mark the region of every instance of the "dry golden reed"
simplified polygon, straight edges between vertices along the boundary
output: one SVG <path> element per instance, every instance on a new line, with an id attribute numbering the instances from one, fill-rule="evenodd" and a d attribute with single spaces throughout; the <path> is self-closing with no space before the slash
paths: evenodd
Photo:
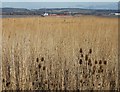
<path id="1" fill-rule="evenodd" d="M 82 16 L 80 17 L 39 17 L 17 18 L 6 18 L 2 19 L 3 24 L 2 35 L 2 48 L 3 46 L 2 53 L 2 89 L 5 90 L 89 90 L 103 90 L 118 89 L 118 23 L 117 18 L 111 18 L 88 16 Z"/>

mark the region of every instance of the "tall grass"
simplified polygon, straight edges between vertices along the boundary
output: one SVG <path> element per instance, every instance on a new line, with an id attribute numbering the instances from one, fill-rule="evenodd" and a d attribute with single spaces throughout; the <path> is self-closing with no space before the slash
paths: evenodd
<path id="1" fill-rule="evenodd" d="M 2 89 L 2 19 L 0 19 L 0 92 Z M 1 16 L 0 15 L 0 17 L 1 17 Z"/>
<path id="2" fill-rule="evenodd" d="M 71 17 L 67 18 L 59 17 L 61 18 L 53 17 L 47 17 L 43 18 L 39 17 L 29 18 L 8 18 L 2 19 L 3 23 L 2 38 L 3 39 L 2 44 L 3 49 L 2 52 L 2 89 L 5 90 L 66 90 L 89 90 L 87 89 L 96 90 L 102 90 L 117 89 L 118 87 L 118 29 L 118 23 L 117 18 L 107 18 L 87 16 L 80 17 Z"/>

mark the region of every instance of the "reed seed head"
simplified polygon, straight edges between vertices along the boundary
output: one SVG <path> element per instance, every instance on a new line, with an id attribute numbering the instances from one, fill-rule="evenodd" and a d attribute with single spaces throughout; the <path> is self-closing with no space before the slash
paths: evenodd
<path id="1" fill-rule="evenodd" d="M 100 59 L 99 64 L 102 64 L 102 60 L 101 61 Z"/>
<path id="2" fill-rule="evenodd" d="M 85 59 L 87 62 L 88 58 L 88 55 L 85 55 Z"/>
<path id="3" fill-rule="evenodd" d="M 83 52 L 81 47 L 80 49 L 80 53 L 82 53 Z"/>
<path id="4" fill-rule="evenodd" d="M 39 70 L 41 68 L 41 64 L 39 64 L 38 66 Z"/>
<path id="5" fill-rule="evenodd" d="M 43 70 L 45 70 L 45 66 L 43 66 Z"/>
<path id="6" fill-rule="evenodd" d="M 105 66 L 107 63 L 107 61 L 104 61 Z"/>
<path id="7" fill-rule="evenodd" d="M 92 53 L 92 49 L 90 49 L 89 51 L 90 55 Z"/>
<path id="8" fill-rule="evenodd" d="M 82 59 L 80 59 L 79 62 L 79 64 L 82 64 Z"/>
<path id="9" fill-rule="evenodd" d="M 81 54 L 81 57 L 83 57 L 83 54 Z"/>
<path id="10" fill-rule="evenodd" d="M 97 60 L 95 60 L 95 64 L 97 64 Z"/>
<path id="11" fill-rule="evenodd" d="M 2 82 L 5 82 L 5 79 L 3 79 Z"/>
<path id="12" fill-rule="evenodd" d="M 36 58 L 36 62 L 39 62 L 39 58 Z"/>
<path id="13" fill-rule="evenodd" d="M 41 61 L 44 61 L 44 57 L 43 58 L 42 56 Z"/>

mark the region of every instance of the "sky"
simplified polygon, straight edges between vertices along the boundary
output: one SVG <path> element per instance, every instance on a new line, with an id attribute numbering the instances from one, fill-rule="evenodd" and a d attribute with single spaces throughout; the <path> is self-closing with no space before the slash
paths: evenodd
<path id="1" fill-rule="evenodd" d="M 4 2 L 2 3 L 2 7 L 6 8 L 4 7 L 11 8 L 22 8 L 33 9 L 48 8 L 76 8 L 91 9 L 116 9 L 114 10 L 118 9 L 118 3 L 116 2 Z"/>
<path id="2" fill-rule="evenodd" d="M 108 9 L 106 8 L 111 9 L 116 9 L 118 8 L 118 4 L 110 4 L 114 2 L 119 2 L 119 0 L 58 0 L 60 1 L 52 0 L 1 0 L 2 2 L 2 6 L 0 6 L 1 7 L 5 7 L 20 8 L 34 9 L 45 8 L 85 8 L 90 9 L 91 7 L 94 8 L 101 8 L 106 9 L 104 8 Z"/>
<path id="3" fill-rule="evenodd" d="M 5 2 L 116 2 L 120 1 L 120 0 L 57 0 L 59 1 L 55 0 L 0 0 L 0 1 Z"/>

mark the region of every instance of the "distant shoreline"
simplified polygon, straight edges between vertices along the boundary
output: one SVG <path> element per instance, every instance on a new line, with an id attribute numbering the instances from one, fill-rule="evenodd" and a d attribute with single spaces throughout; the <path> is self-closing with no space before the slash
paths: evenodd
<path id="1" fill-rule="evenodd" d="M 0 18 L 24 18 L 37 17 L 41 17 L 42 19 L 42 16 L 40 15 L 0 15 Z M 67 18 L 68 17 L 77 17 L 90 16 L 98 17 L 109 18 L 119 18 L 119 16 L 105 16 L 91 15 L 87 15 L 75 16 L 71 16 L 65 15 L 67 16 L 45 16 L 48 17 L 63 17 Z M 45 18 L 44 16 L 43 18 Z"/>
<path id="2" fill-rule="evenodd" d="M 19 18 L 32 17 L 42 17 L 38 15 L 3 15 L 1 16 L 0 17 L 1 18 Z"/>

